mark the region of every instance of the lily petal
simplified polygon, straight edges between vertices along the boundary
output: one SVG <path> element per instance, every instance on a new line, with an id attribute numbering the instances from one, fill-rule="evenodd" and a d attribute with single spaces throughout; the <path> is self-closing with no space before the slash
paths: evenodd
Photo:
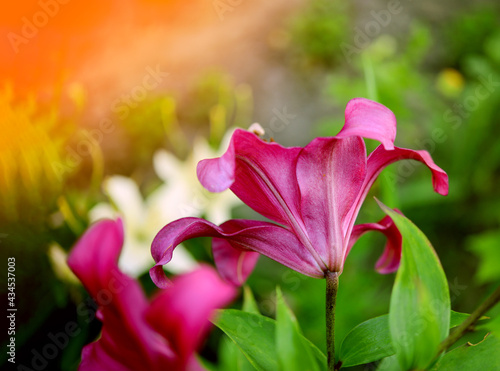
<path id="1" fill-rule="evenodd" d="M 260 255 L 255 252 L 239 249 L 231 245 L 231 243 L 227 240 L 219 238 L 214 238 L 212 241 L 212 250 L 215 263 L 218 270 L 222 278 L 236 286 L 242 285 L 246 280 L 253 270 Z"/>
<path id="2" fill-rule="evenodd" d="M 68 259 L 68 264 L 73 271 L 84 285 L 91 295 L 97 295 L 100 289 L 106 286 L 113 277 L 112 273 L 119 272 L 117 263 L 123 244 L 123 224 L 120 218 L 116 221 L 108 220 L 103 220 L 92 225 L 76 244 L 71 253 Z"/>
<path id="3" fill-rule="evenodd" d="M 248 220 L 230 220 L 219 227 L 203 219 L 195 218 L 184 218 L 173 222 L 164 227 L 155 238 L 152 244 L 152 254 L 156 264 L 150 271 L 151 278 L 156 285 L 162 288 L 168 287 L 170 283 L 164 274 L 162 266 L 171 260 L 174 248 L 180 243 L 188 239 L 199 237 L 213 237 L 226 239 L 234 247 L 242 250 L 258 252 L 280 263 L 306 275 L 319 278 L 324 276 L 322 269 L 297 238 L 294 233 L 283 227 L 267 222 Z M 230 274 L 231 268 L 222 275 Z"/>
<path id="4" fill-rule="evenodd" d="M 371 223 L 355 225 L 352 232 L 347 251 L 345 257 L 346 257 L 357 240 L 365 233 L 369 231 L 378 231 L 384 234 L 387 238 L 387 242 L 383 253 L 376 264 L 376 268 L 379 273 L 385 274 L 395 272 L 398 268 L 400 263 L 402 247 L 402 236 L 394 223 L 390 217 L 386 216 L 377 223 Z M 397 211 L 401 213 L 398 209 Z"/>
<path id="5" fill-rule="evenodd" d="M 365 176 L 366 166 L 366 151 L 364 143 L 361 137 L 355 136 L 343 139 L 329 138 L 318 138 L 314 140 L 301 151 L 297 163 L 297 177 L 301 194 L 301 207 L 302 217 L 311 242 L 320 257 L 328 257 L 324 264 L 335 271 L 340 271 L 343 264 L 343 255 L 344 237 L 342 227 L 343 221 L 360 191 Z"/>
<path id="6" fill-rule="evenodd" d="M 383 105 L 379 103 L 363 98 L 354 98 L 348 102 L 345 112 L 345 124 L 341 131 L 337 134 L 336 138 L 345 138 L 351 136 L 358 136 L 373 139 L 380 141 L 386 150 L 390 150 L 394 148 L 394 142 L 396 135 L 396 118 L 392 111 Z"/>
<path id="7" fill-rule="evenodd" d="M 197 175 L 200 182 L 205 188 L 211 192 L 221 192 L 229 188 L 233 183 L 235 179 L 235 157 L 234 140 L 231 140 L 227 151 L 221 157 L 203 160 L 198 163 L 197 168 Z M 238 133 L 241 130 L 237 130 Z"/>
<path id="8" fill-rule="evenodd" d="M 295 173 L 296 160 L 301 148 L 296 147 L 286 148 L 276 143 L 267 143 L 253 133 L 238 128 L 234 133 L 227 151 L 222 157 L 200 161 L 197 169 L 198 177 L 203 186 L 210 191 L 217 192 L 230 188 L 243 202 L 259 213 L 270 219 L 287 226 L 291 226 L 291 219 L 299 219 L 299 191 Z"/>
<path id="9" fill-rule="evenodd" d="M 101 346 L 96 346 L 96 342 L 88 345 L 83 348 L 81 358 L 81 362 L 78 369 L 80 371 L 106 371 L 110 370 L 123 371 L 134 371 L 132 369 L 108 355 L 105 350 Z"/>
<path id="10" fill-rule="evenodd" d="M 68 261 L 69 266 L 82 282 L 89 293 L 99 306 L 98 317 L 103 323 L 102 333 L 100 339 L 86 346 L 83 354 L 88 358 L 82 364 L 79 370 L 94 370 L 94 364 L 101 364 L 101 355 L 108 355 L 102 358 L 102 362 L 110 361 L 104 365 L 106 370 L 115 365 L 111 360 L 119 360 L 123 358 L 123 354 L 127 354 L 126 360 L 131 370 L 147 368 L 153 370 L 158 370 L 157 364 L 169 360 L 171 356 L 165 344 L 159 341 L 153 330 L 145 324 L 144 315 L 148 302 L 138 282 L 118 270 L 117 262 L 123 243 L 123 227 L 121 221 L 103 220 L 93 225 L 82 237 L 71 252 Z"/>
<path id="11" fill-rule="evenodd" d="M 431 170 L 433 187 L 436 192 L 442 195 L 448 195 L 448 174 L 436 165 L 428 152 L 424 150 L 414 150 L 396 147 L 395 146 L 394 150 L 388 151 L 379 145 L 369 156 L 367 162 L 367 181 L 364 183 L 370 186 L 378 175 L 385 167 L 399 160 L 416 160 L 426 165 Z"/>
<path id="12" fill-rule="evenodd" d="M 361 190 L 346 219 L 351 224 L 344 230 L 348 231 L 346 235 L 350 235 L 357 215 L 371 187 L 382 170 L 389 165 L 400 160 L 416 160 L 426 165 L 432 171 L 432 180 L 434 191 L 442 195 L 448 195 L 448 175 L 441 168 L 436 165 L 427 151 L 421 150 L 414 150 L 396 147 L 392 150 L 387 150 L 381 145 L 376 148 L 369 156 L 367 160 L 367 170 L 366 177 Z"/>
<path id="13" fill-rule="evenodd" d="M 215 309 L 223 307 L 236 297 L 236 287 L 222 280 L 214 269 L 208 266 L 202 266 L 193 272 L 174 278 L 172 286 L 165 290 L 161 290 L 158 295 L 154 297 L 147 311 L 146 317 L 150 325 L 165 338 L 171 340 L 169 344 L 181 361 L 185 362 L 189 361 L 202 342 L 211 326 L 210 320 Z M 187 365 L 183 364 L 174 369 L 184 370 Z"/>

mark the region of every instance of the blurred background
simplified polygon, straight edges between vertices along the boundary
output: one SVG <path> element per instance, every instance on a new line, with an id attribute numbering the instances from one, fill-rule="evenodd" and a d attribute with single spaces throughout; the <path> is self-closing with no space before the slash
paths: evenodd
<path id="1" fill-rule="evenodd" d="M 156 232 L 165 224 L 183 216 L 202 216 L 218 224 L 231 217 L 255 218 L 254 213 L 229 194 L 211 195 L 198 185 L 194 171 L 198 160 L 223 153 L 232 129 L 260 122 L 269 137 L 286 146 L 303 146 L 317 136 L 334 136 L 342 127 L 345 104 L 353 97 L 367 97 L 390 107 L 398 119 L 397 146 L 427 150 L 450 177 L 450 193 L 446 198 L 433 193 L 429 170 L 413 162 L 400 162 L 383 171 L 363 207 L 357 223 L 379 220 L 383 215 L 371 196 L 400 209 L 428 236 L 439 256 L 448 277 L 453 310 L 470 313 L 500 282 L 500 4 L 496 1 L 367 1 L 335 2 L 323 0 L 295 1 L 197 0 L 185 2 L 175 0 L 23 1 L 1 6 L 0 21 L 0 257 L 6 273 L 8 257 L 16 257 L 17 362 L 30 368 L 35 354 L 51 341 L 47 334 L 64 331 L 66 322 L 76 321 L 83 330 L 42 369 L 76 371 L 82 347 L 97 338 L 101 324 L 96 320 L 88 323 L 76 308 L 89 300 L 86 293 L 64 263 L 68 251 L 91 222 L 103 216 L 121 216 L 125 222 L 127 243 L 120 265 L 124 271 L 139 278 L 148 292 L 155 291 L 147 272 L 152 263 L 148 247 Z M 371 233 L 360 240 L 350 254 L 340 281 L 336 330 L 338 340 L 359 322 L 387 312 L 394 275 L 380 276 L 373 267 L 384 246 L 384 238 Z M 263 314 L 273 317 L 276 285 L 280 285 L 306 336 L 324 350 L 324 281 L 305 277 L 263 257 L 249 280 Z M 186 242 L 174 259 L 171 274 L 191 269 L 195 259 L 211 262 L 209 239 Z M 222 364 L 218 352 L 221 334 L 214 330 L 201 354 L 213 364 Z M 7 306 L 6 274 L 1 274 L 2 302 Z M 6 350 L 7 334 L 2 329 L 2 350 Z M 6 351 L 1 351 L 0 365 L 7 365 Z M 377 144 L 368 140 L 369 151 Z"/>

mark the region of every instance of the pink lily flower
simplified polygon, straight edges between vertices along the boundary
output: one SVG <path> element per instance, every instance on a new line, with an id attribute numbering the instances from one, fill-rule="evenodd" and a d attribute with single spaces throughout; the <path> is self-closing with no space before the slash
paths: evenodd
<path id="1" fill-rule="evenodd" d="M 236 294 L 234 286 L 223 281 L 212 267 L 203 266 L 192 272 L 175 278 L 172 285 L 167 290 L 161 290 L 150 302 L 146 297 L 139 283 L 119 270 L 117 263 L 123 244 L 123 228 L 122 221 L 102 220 L 90 227 L 73 249 L 68 259 L 69 266 L 82 282 L 99 307 L 96 317 L 103 323 L 101 335 L 99 339 L 83 348 L 79 371 L 115 370 L 120 371 L 153 370 L 202 370 L 194 355 L 201 344 L 210 327 L 209 319 L 215 309 L 225 305 L 233 299 Z"/>
<path id="2" fill-rule="evenodd" d="M 277 143 L 267 143 L 255 134 L 244 130 L 236 130 L 225 154 L 218 158 L 203 160 L 198 165 L 197 172 L 200 182 L 209 191 L 220 192 L 230 188 L 245 204 L 276 223 L 251 220 L 230 220 L 219 226 L 199 218 L 183 218 L 166 225 L 157 235 L 152 244 L 152 254 L 156 264 L 150 271 L 153 280 L 160 288 L 169 285 L 161 267 L 170 261 L 174 247 L 187 239 L 204 236 L 214 237 L 212 248 L 215 262 L 222 276 L 234 283 L 241 283 L 252 270 L 259 253 L 308 276 L 322 278 L 329 272 L 342 272 L 344 262 L 350 249 L 359 236 L 369 230 L 381 230 L 388 238 L 386 249 L 376 267 L 384 274 L 398 269 L 402 239 L 390 219 L 384 218 L 381 222 L 355 226 L 355 220 L 370 188 L 382 170 L 391 163 L 405 159 L 420 161 L 431 170 L 434 191 L 445 196 L 448 191 L 448 178 L 446 173 L 434 163 L 428 152 L 395 147 L 396 121 L 394 114 L 383 105 L 363 98 L 357 98 L 348 102 L 345 113 L 345 125 L 335 137 L 317 138 L 303 148 L 297 147 L 286 148 Z M 382 143 L 368 157 L 363 137 L 377 140 Z"/>

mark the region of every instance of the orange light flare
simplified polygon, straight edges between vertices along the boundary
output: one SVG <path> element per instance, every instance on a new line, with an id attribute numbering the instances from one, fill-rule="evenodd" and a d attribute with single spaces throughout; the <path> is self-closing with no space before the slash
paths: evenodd
<path id="1" fill-rule="evenodd" d="M 58 99 L 71 82 L 77 82 L 84 85 L 84 89 L 92 93 L 115 94 L 114 90 L 120 91 L 127 88 L 128 81 L 134 85 L 134 77 L 140 77 L 148 65 L 165 64 L 169 62 L 165 55 L 167 49 L 176 53 L 176 42 L 186 29 L 206 26 L 206 21 L 218 21 L 211 3 L 199 0 L 190 2 L 151 0 L 112 0 L 108 1 L 88 0 L 25 0 L 4 5 L 0 14 L 0 86 L 7 84 L 13 87 L 16 97 L 25 97 L 31 94 L 42 102 Z M 174 57 L 173 65 L 178 65 Z"/>

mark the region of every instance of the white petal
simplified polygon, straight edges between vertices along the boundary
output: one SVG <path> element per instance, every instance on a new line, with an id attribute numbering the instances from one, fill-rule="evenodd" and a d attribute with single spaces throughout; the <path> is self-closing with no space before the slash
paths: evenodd
<path id="1" fill-rule="evenodd" d="M 158 150 L 153 157 L 153 166 L 156 173 L 160 179 L 167 183 L 173 182 L 182 170 L 182 162 L 175 156 L 171 153 L 164 150 Z"/>
<path id="2" fill-rule="evenodd" d="M 173 258 L 169 263 L 165 265 L 165 269 L 175 274 L 180 274 L 189 272 L 195 269 L 198 265 L 198 263 L 186 249 L 182 245 L 178 245 L 173 254 Z"/>
<path id="3" fill-rule="evenodd" d="M 104 189 L 107 194 L 123 216 L 129 226 L 135 226 L 139 225 L 143 222 L 144 218 L 143 199 L 138 186 L 135 181 L 127 177 L 121 176 L 112 176 L 104 181 Z"/>
<path id="4" fill-rule="evenodd" d="M 107 218 L 112 219 L 116 218 L 118 213 L 117 212 L 110 204 L 106 203 L 100 203 L 96 205 L 89 211 L 88 216 L 90 222 L 94 222 L 100 219 L 104 219 Z"/>

